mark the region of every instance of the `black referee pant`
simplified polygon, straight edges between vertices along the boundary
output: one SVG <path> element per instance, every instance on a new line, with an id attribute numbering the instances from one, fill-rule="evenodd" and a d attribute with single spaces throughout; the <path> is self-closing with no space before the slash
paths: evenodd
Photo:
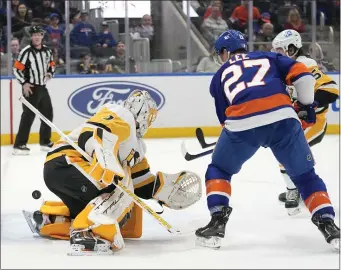
<path id="1" fill-rule="evenodd" d="M 33 93 L 29 97 L 25 97 L 29 103 L 30 103 L 44 115 L 48 119 L 52 122 L 53 116 L 53 110 L 51 101 L 50 96 L 46 87 L 44 86 L 35 85 L 31 89 Z M 23 112 L 21 116 L 21 119 L 18 132 L 15 140 L 14 147 L 24 145 L 26 145 L 28 140 L 31 127 L 35 118 L 35 114 L 27 107 L 23 103 Z M 45 145 L 50 143 L 51 135 L 51 128 L 41 120 L 40 133 L 40 145 Z"/>

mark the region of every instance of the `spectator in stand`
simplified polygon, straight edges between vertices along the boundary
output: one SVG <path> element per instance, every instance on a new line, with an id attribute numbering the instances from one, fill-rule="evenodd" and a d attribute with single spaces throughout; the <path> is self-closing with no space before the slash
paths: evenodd
<path id="1" fill-rule="evenodd" d="M 141 38 L 147 38 L 149 39 L 150 49 L 150 56 L 153 60 L 154 56 L 154 47 L 155 49 L 154 41 L 155 43 L 154 34 L 154 27 L 152 24 L 152 18 L 150 15 L 146 14 L 142 17 L 141 21 L 141 25 L 138 26 L 133 29 L 133 35 L 132 35 L 134 39 Z"/>
<path id="2" fill-rule="evenodd" d="M 17 37 L 20 41 L 21 39 L 20 46 L 22 49 L 31 43 L 31 35 L 29 31 L 31 27 L 32 26 L 25 26 L 25 27 L 20 30 L 21 31 L 13 32 L 13 36 Z M 39 26 L 41 27 L 43 23 L 41 18 L 33 18 L 31 25 L 34 26 Z M 47 35 L 44 35 L 44 43 L 48 43 L 49 42 L 48 37 Z"/>
<path id="3" fill-rule="evenodd" d="M 47 35 L 49 36 L 49 40 L 51 41 L 51 49 L 61 46 L 62 42 L 62 39 L 64 35 L 64 31 L 65 29 L 59 25 L 59 18 L 58 14 L 54 13 L 53 13 L 49 16 L 50 18 L 50 25 L 46 27 L 46 29 L 45 30 Z"/>
<path id="4" fill-rule="evenodd" d="M 28 15 L 28 10 L 25 4 L 20 4 L 18 7 L 17 13 L 15 17 L 13 18 L 12 19 L 12 31 L 14 32 L 18 31 L 23 28 L 23 27 L 28 26 L 31 24 L 31 19 Z"/>
<path id="5" fill-rule="evenodd" d="M 11 40 L 11 48 L 12 60 L 13 65 L 14 63 L 18 58 L 20 51 L 19 39 L 14 37 Z"/>
<path id="6" fill-rule="evenodd" d="M 70 38 L 73 45 L 75 45 L 87 47 L 91 47 L 96 44 L 97 44 L 97 35 L 94 26 L 88 22 L 88 12 L 86 11 L 82 11 L 81 14 L 81 18 L 80 16 L 81 21 L 76 25 L 74 27 L 70 35 Z"/>
<path id="7" fill-rule="evenodd" d="M 12 18 L 16 16 L 17 15 L 18 7 L 20 3 L 20 1 L 18 0 L 12 0 L 11 3 L 11 14 Z"/>
<path id="8" fill-rule="evenodd" d="M 295 30 L 300 33 L 306 32 L 305 31 L 305 26 L 302 21 L 298 10 L 295 8 L 291 10 L 290 11 L 288 17 L 287 23 L 286 24 L 285 22 L 284 29 L 291 29 Z"/>
<path id="9" fill-rule="evenodd" d="M 266 42 L 269 44 L 262 44 L 258 45 L 258 51 L 271 51 L 272 47 L 272 40 L 273 40 L 275 36 L 274 31 L 274 27 L 271 23 L 267 22 L 262 25 L 262 28 L 260 32 L 256 37 L 256 42 Z"/>
<path id="10" fill-rule="evenodd" d="M 203 18 L 203 19 L 207 19 L 212 13 L 212 7 L 215 6 L 219 7 L 219 16 L 222 17 L 222 12 L 221 14 L 222 6 L 221 0 L 215 0 L 217 1 L 213 1 L 210 6 L 209 5 L 205 12 Z"/>
<path id="11" fill-rule="evenodd" d="M 11 61 L 13 66 L 15 62 L 18 58 L 20 51 L 19 44 L 19 40 L 15 37 L 11 39 L 11 56 L 12 60 Z M 7 73 L 7 68 L 8 54 L 4 54 L 4 55 L 1 59 L 1 61 L 7 61 L 4 63 L 2 63 L 2 69 L 4 72 L 5 68 Z M 4 74 L 2 75 L 6 75 L 8 74 Z M 5 59 L 7 60 L 4 60 Z"/>
<path id="12" fill-rule="evenodd" d="M 65 57 L 64 52 L 62 46 L 61 46 L 58 48 L 56 47 L 52 49 L 53 55 L 53 60 L 55 63 L 56 64 L 55 69 L 55 73 L 58 74 L 66 74 L 65 63 Z"/>
<path id="13" fill-rule="evenodd" d="M 153 40 L 154 34 L 154 27 L 152 24 L 152 18 L 150 15 L 146 14 L 142 17 L 141 21 L 141 25 L 138 26 L 134 28 L 133 33 L 133 38 L 147 38 L 151 41 Z"/>
<path id="14" fill-rule="evenodd" d="M 244 33 L 247 27 L 248 17 L 248 1 L 244 0 L 242 0 L 240 5 L 238 6 L 234 9 L 230 19 L 233 28 L 240 31 Z M 258 22 L 258 20 L 262 18 L 261 17 L 260 13 L 257 7 L 253 7 L 253 20 L 254 22 Z"/>
<path id="15" fill-rule="evenodd" d="M 107 47 L 111 48 L 115 47 L 117 43 L 110 31 L 109 28 L 109 26 L 107 22 L 102 22 L 102 33 L 101 31 L 98 35 L 97 46 L 100 47 L 107 48 Z"/>
<path id="16" fill-rule="evenodd" d="M 57 9 L 52 7 L 51 5 L 51 1 L 47 0 L 44 0 L 42 6 L 38 6 L 33 12 L 34 17 L 44 18 L 48 17 L 51 13 L 55 13 L 58 14 L 60 22 L 64 21 L 63 20 L 62 13 Z"/>
<path id="17" fill-rule="evenodd" d="M 74 26 L 80 22 L 81 21 L 80 18 L 80 11 L 75 11 L 77 12 L 72 13 L 70 17 L 70 25 L 69 23 L 70 29 L 70 33 L 73 30 Z"/>
<path id="18" fill-rule="evenodd" d="M 122 41 L 118 41 L 116 48 L 116 52 L 115 55 L 111 56 L 107 62 L 106 65 L 105 69 L 106 73 L 125 73 L 125 45 Z M 133 58 L 129 57 L 129 73 L 136 73 L 136 66 L 135 61 Z"/>
<path id="19" fill-rule="evenodd" d="M 298 8 L 293 1 L 288 0 L 284 0 L 284 4 L 282 4 L 278 6 L 277 15 L 278 24 L 282 26 L 286 23 L 289 13 L 292 9 L 298 9 Z"/>
<path id="20" fill-rule="evenodd" d="M 105 70 L 105 65 L 101 63 L 100 63 L 98 64 L 97 65 L 97 70 L 98 74 L 105 74 L 106 73 Z"/>
<path id="21" fill-rule="evenodd" d="M 212 6 L 211 13 L 211 15 L 206 19 L 204 21 L 202 25 L 203 34 L 211 45 L 213 45 L 216 40 L 219 36 L 222 33 L 228 30 L 228 26 L 225 20 L 224 21 L 220 15 L 220 8 L 217 6 Z"/>
<path id="22" fill-rule="evenodd" d="M 215 61 L 214 59 L 214 55 L 215 53 L 214 48 L 211 48 L 211 52 L 209 56 L 203 57 L 200 61 L 197 67 L 196 72 L 203 73 L 212 73 L 217 71 L 220 67 Z"/>
<path id="23" fill-rule="evenodd" d="M 265 12 L 261 14 L 261 18 L 258 23 L 260 28 L 261 30 L 263 25 L 263 24 L 267 23 L 271 23 L 271 17 L 270 13 L 266 12 Z"/>
<path id="24" fill-rule="evenodd" d="M 80 58 L 80 62 L 77 68 L 78 73 L 81 74 L 97 74 L 98 72 L 94 63 L 92 63 L 92 59 L 90 54 L 82 54 Z"/>

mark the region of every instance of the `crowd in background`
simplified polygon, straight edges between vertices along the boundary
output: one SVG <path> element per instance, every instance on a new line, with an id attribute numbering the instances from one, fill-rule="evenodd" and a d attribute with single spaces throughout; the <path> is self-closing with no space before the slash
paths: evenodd
<path id="1" fill-rule="evenodd" d="M 65 2 L 57 0 L 52 1 L 48 0 L 12 0 L 11 12 L 12 36 L 8 37 L 7 35 L 6 1 L 2 1 L 2 7 L 0 10 L 0 40 L 1 64 L 2 71 L 7 68 L 7 39 L 10 38 L 12 59 L 13 63 L 17 58 L 20 50 L 30 43 L 30 39 L 29 28 L 33 25 L 40 25 L 45 31 L 44 40 L 44 44 L 53 50 L 57 74 L 65 74 L 65 54 L 65 18 L 64 14 L 65 6 Z M 89 20 L 89 13 L 85 10 L 79 10 L 70 8 L 70 45 L 72 49 L 71 57 L 73 62 L 73 73 L 86 74 L 109 73 L 125 73 L 125 46 L 124 41 L 120 40 L 110 32 L 108 23 L 104 21 L 101 25 L 101 29 L 97 32 Z M 146 38 L 153 39 L 154 31 L 152 24 L 152 19 L 150 15 L 146 13 L 141 19 L 141 24 L 131 29 L 131 34 L 133 38 Z M 134 59 L 129 57 L 129 69 L 130 73 L 137 72 Z"/>
<path id="2" fill-rule="evenodd" d="M 253 31 L 252 36 L 255 43 L 254 50 L 261 51 L 271 51 L 271 42 L 278 33 L 286 29 L 293 29 L 300 33 L 303 41 L 311 41 L 311 1 L 293 0 L 278 0 L 274 1 L 264 0 L 254 0 L 253 12 Z M 213 47 L 215 41 L 220 34 L 229 29 L 233 29 L 241 31 L 248 39 L 248 6 L 249 4 L 247 0 L 220 0 L 212 1 L 207 7 L 207 1 L 191 1 L 192 5 L 200 16 L 200 20 L 196 22 L 197 27 L 199 28 L 208 42 Z M 340 26 L 340 0 L 317 0 L 317 23 L 319 23 L 319 16 L 320 12 L 325 13 L 326 25 L 332 25 L 338 29 Z M 217 66 L 214 64 L 212 55 L 202 59 L 197 68 L 197 72 L 213 72 L 217 70 Z M 328 63 L 320 62 L 321 69 L 326 71 L 335 69 Z"/>
<path id="3" fill-rule="evenodd" d="M 53 50 L 55 63 L 57 68 L 56 73 L 65 74 L 65 18 L 64 14 L 65 2 L 61 0 L 12 0 L 11 10 L 12 36 L 8 37 L 6 31 L 6 1 L 2 0 L 2 7 L 0 11 L 0 22 L 1 26 L 0 33 L 1 71 L 7 68 L 7 39 L 10 39 L 11 44 L 12 62 L 18 57 L 19 51 L 30 43 L 29 27 L 33 25 L 41 25 L 45 30 L 44 43 Z M 70 44 L 72 48 L 71 56 L 72 60 L 72 73 L 86 74 L 107 73 L 124 73 L 126 64 L 125 50 L 126 50 L 124 42 L 110 32 L 109 25 L 105 21 L 101 24 L 101 28 L 98 32 L 90 22 L 88 11 L 70 8 Z M 271 42 L 277 33 L 285 29 L 294 29 L 302 34 L 303 40 L 311 40 L 310 27 L 311 1 L 293 0 L 289 1 L 281 0 L 272 1 L 268 0 L 254 0 L 253 15 L 253 39 L 255 43 L 254 50 L 269 51 L 271 47 Z M 248 1 L 232 0 L 202 1 L 191 1 L 191 5 L 196 11 L 200 18 L 193 23 L 200 31 L 211 47 L 219 35 L 228 29 L 236 29 L 248 36 Z M 326 24 L 339 27 L 340 21 L 340 0 L 317 0 L 317 11 L 323 11 L 326 16 Z M 152 18 L 148 13 L 141 18 L 140 24 L 130 28 L 132 38 L 149 38 L 151 46 L 151 57 L 153 53 L 154 30 Z M 214 72 L 217 68 L 211 56 L 202 58 L 197 67 L 197 72 Z M 129 73 L 138 72 L 134 59 L 129 57 Z M 332 66 L 325 69 L 332 70 Z"/>

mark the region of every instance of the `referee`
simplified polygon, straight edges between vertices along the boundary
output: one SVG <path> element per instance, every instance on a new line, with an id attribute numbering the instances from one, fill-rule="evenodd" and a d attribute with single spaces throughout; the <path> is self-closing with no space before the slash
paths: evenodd
<path id="1" fill-rule="evenodd" d="M 53 114 L 53 110 L 51 100 L 45 83 L 52 78 L 54 74 L 55 66 L 53 59 L 52 51 L 44 45 L 41 44 L 44 36 L 44 30 L 38 26 L 32 26 L 29 31 L 31 35 L 31 44 L 22 49 L 15 64 L 14 62 L 13 72 L 16 78 L 22 86 L 23 94 L 27 100 L 29 102 L 35 107 L 48 119 L 52 122 Z M 23 111 L 17 135 L 15 140 L 13 152 L 14 155 L 27 155 L 30 153 L 30 149 L 26 146 L 28 139 L 31 127 L 35 118 L 35 114 L 23 104 Z M 40 133 L 40 142 L 41 150 L 49 151 L 53 144 L 51 141 L 51 128 L 42 121 L 41 120 Z"/>

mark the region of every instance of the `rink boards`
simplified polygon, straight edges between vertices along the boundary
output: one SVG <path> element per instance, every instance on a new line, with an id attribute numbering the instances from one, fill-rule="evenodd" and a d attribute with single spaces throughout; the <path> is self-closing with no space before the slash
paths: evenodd
<path id="1" fill-rule="evenodd" d="M 52 101 L 54 112 L 54 117 L 53 121 L 57 127 L 66 132 L 70 131 L 82 123 L 102 105 L 107 102 L 121 103 L 134 89 L 148 90 L 156 101 L 159 109 L 159 114 L 152 128 L 147 132 L 147 137 L 154 138 L 179 137 L 189 137 L 194 136 L 196 127 L 202 127 L 206 135 L 217 136 L 220 132 L 221 128 L 216 116 L 213 100 L 209 93 L 209 86 L 213 74 L 184 73 L 178 74 L 167 74 L 111 75 L 68 76 L 56 77 L 47 84 Z M 22 110 L 22 106 L 18 99 L 21 94 L 21 86 L 15 79 L 1 77 L 1 145 L 11 144 L 18 129 Z M 340 108 L 338 99 L 330 108 L 328 115 L 328 134 L 340 134 L 339 121 Z M 32 127 L 29 143 L 39 143 L 39 121 L 35 121 Z M 339 85 L 339 73 L 329 73 Z M 54 132 L 53 139 L 59 138 Z"/>

